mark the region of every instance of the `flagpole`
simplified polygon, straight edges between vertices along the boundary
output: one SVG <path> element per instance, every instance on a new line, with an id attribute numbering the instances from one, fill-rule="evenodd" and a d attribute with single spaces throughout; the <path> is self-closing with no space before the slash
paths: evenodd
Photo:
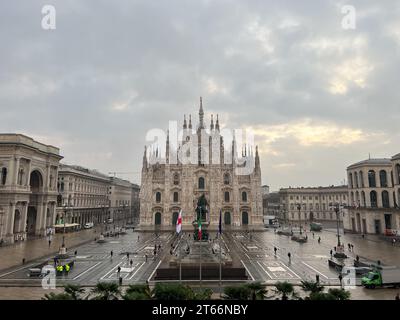
<path id="1" fill-rule="evenodd" d="M 220 209 L 219 229 L 219 236 L 218 234 L 219 246 L 219 281 L 220 297 L 222 297 L 222 249 L 221 245 L 222 229 L 222 220 L 221 222 L 222 213 Z"/>
<path id="2" fill-rule="evenodd" d="M 202 229 L 201 231 L 201 236 L 199 240 L 200 242 L 200 262 L 199 264 L 200 268 L 199 272 L 200 284 L 200 288 L 202 288 Z M 200 208 L 199 212 L 200 210 L 200 215 L 199 220 L 200 218 L 200 222 L 201 224 L 202 214 L 201 207 L 198 208 Z M 198 227 L 199 229 L 199 224 Z"/>

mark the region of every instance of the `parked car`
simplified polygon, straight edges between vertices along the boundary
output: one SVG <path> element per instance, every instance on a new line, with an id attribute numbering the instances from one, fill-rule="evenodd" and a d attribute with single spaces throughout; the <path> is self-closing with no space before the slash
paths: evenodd
<path id="1" fill-rule="evenodd" d="M 85 229 L 89 229 L 94 227 L 94 223 L 93 222 L 89 222 L 85 224 L 84 227 Z"/>

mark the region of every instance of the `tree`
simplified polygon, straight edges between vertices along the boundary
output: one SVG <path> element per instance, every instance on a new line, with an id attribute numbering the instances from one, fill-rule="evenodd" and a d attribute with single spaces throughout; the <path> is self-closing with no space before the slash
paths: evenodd
<path id="1" fill-rule="evenodd" d="M 197 300 L 211 300 L 211 299 L 213 292 L 210 288 L 206 288 L 201 290 L 200 291 L 195 293 L 194 299 Z"/>
<path id="2" fill-rule="evenodd" d="M 193 291 L 190 287 L 179 284 L 178 284 L 157 283 L 153 291 L 154 299 L 159 300 L 192 300 L 196 297 Z"/>
<path id="3" fill-rule="evenodd" d="M 148 285 L 148 284 L 139 284 L 135 285 L 130 285 L 127 289 L 124 295 L 122 296 L 124 300 L 151 300 L 153 295 L 152 291 L 151 290 Z"/>
<path id="4" fill-rule="evenodd" d="M 335 299 L 336 300 L 350 300 L 351 293 L 350 292 L 343 289 L 333 288 L 332 288 L 328 290 L 328 293 L 332 295 Z"/>
<path id="5" fill-rule="evenodd" d="M 41 300 L 73 300 L 71 296 L 71 295 L 68 294 L 64 292 L 62 293 L 57 294 L 53 292 L 49 293 L 46 293 L 43 299 Z"/>
<path id="6" fill-rule="evenodd" d="M 245 285 L 240 285 L 242 286 L 228 286 L 224 288 L 224 294 L 223 298 L 229 300 L 249 300 L 252 292 L 250 288 L 249 287 Z"/>
<path id="7" fill-rule="evenodd" d="M 259 282 L 252 282 L 254 283 L 249 283 L 245 285 L 246 287 L 250 289 L 251 293 L 251 299 L 254 300 L 264 300 L 265 296 L 266 295 L 268 291 L 264 288 L 267 287 L 263 284 Z"/>
<path id="8" fill-rule="evenodd" d="M 297 295 L 292 284 L 286 281 L 282 282 L 277 282 L 275 285 L 275 292 L 280 295 L 282 300 L 288 300 L 289 298 L 289 296 L 291 296 L 295 298 L 297 297 Z"/>
<path id="9" fill-rule="evenodd" d="M 116 300 L 118 299 L 120 295 L 120 291 L 119 287 L 117 283 L 110 283 L 100 282 L 92 289 L 91 293 L 95 295 L 93 300 Z"/>
<path id="10" fill-rule="evenodd" d="M 66 286 L 65 284 L 64 291 L 65 293 L 70 295 L 73 301 L 74 300 L 82 300 L 82 295 L 85 291 L 82 287 L 78 285 L 68 284 Z"/>
<path id="11" fill-rule="evenodd" d="M 301 286 L 304 291 L 312 293 L 316 293 L 321 292 L 324 290 L 324 286 L 322 285 L 318 282 L 311 281 L 307 281 L 303 280 L 305 281 L 301 281 Z"/>

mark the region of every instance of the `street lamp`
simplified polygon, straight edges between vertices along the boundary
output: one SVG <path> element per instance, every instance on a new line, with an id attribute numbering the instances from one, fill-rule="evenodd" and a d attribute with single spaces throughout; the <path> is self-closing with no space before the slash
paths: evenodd
<path id="1" fill-rule="evenodd" d="M 301 218 L 301 204 L 299 203 L 298 202 L 297 206 L 299 217 L 299 221 L 300 235 L 302 235 L 302 231 Z"/>
<path id="2" fill-rule="evenodd" d="M 344 248 L 341 243 L 340 239 L 339 222 L 340 224 L 339 218 L 340 220 L 340 206 L 342 206 L 338 203 L 335 203 L 334 206 L 334 210 L 336 214 L 337 222 L 337 238 L 338 240 L 337 245 L 337 249 L 334 255 L 336 258 L 340 258 L 342 259 L 347 258 L 347 256 L 344 252 Z"/>

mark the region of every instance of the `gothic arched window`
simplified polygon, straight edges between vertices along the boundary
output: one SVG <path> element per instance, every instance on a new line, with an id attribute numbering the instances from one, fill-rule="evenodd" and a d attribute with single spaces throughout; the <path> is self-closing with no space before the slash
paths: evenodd
<path id="1" fill-rule="evenodd" d="M 173 202 L 175 202 L 175 203 L 179 201 L 179 196 L 178 192 L 174 192 L 173 195 Z"/>
<path id="2" fill-rule="evenodd" d="M 242 194 L 242 200 L 243 202 L 247 202 L 247 192 L 243 191 Z"/>
<path id="3" fill-rule="evenodd" d="M 198 188 L 200 189 L 204 189 L 205 187 L 205 181 L 204 177 L 200 177 L 198 180 Z"/>
<path id="4" fill-rule="evenodd" d="M 175 185 L 179 185 L 179 174 L 177 173 L 175 173 L 173 177 L 173 184 Z"/>
<path id="5" fill-rule="evenodd" d="M 224 176 L 224 183 L 225 185 L 229 185 L 230 183 L 230 175 L 227 173 L 225 173 Z"/>
<path id="6" fill-rule="evenodd" d="M 224 198 L 225 202 L 229 202 L 230 200 L 230 194 L 227 190 L 224 194 Z"/>
<path id="7" fill-rule="evenodd" d="M 161 202 L 161 192 L 157 192 L 156 195 L 156 202 L 159 203 Z"/>

